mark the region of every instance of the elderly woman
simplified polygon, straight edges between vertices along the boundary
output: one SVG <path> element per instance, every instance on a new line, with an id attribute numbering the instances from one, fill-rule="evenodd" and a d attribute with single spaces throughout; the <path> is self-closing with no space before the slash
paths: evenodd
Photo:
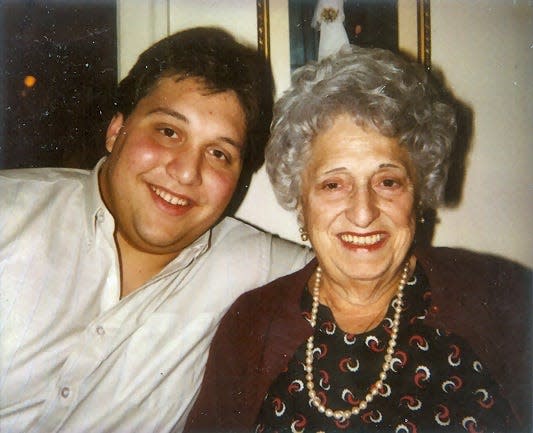
<path id="1" fill-rule="evenodd" d="M 500 333 L 503 325 L 512 333 L 514 325 L 493 319 L 494 313 L 504 320 L 509 314 L 498 310 L 498 297 L 509 295 L 518 277 L 528 277 L 526 270 L 507 262 L 462 251 L 437 250 L 429 254 L 418 251 L 415 245 L 417 223 L 425 210 L 435 208 L 442 198 L 450 152 L 456 128 L 453 109 L 443 101 L 420 67 L 384 50 L 351 47 L 319 63 L 305 66 L 294 74 L 292 88 L 277 102 L 271 138 L 267 152 L 267 170 L 281 205 L 297 211 L 303 240 L 310 240 L 317 258 L 302 270 L 242 296 L 224 317 L 212 346 L 202 388 L 185 430 L 217 432 L 236 431 L 279 432 L 384 431 L 391 432 L 512 431 L 523 406 L 507 403 L 521 393 L 506 383 L 511 373 L 497 362 L 512 345 L 490 333 Z M 481 272 L 496 280 L 485 286 Z M 488 372 L 492 368 L 499 371 L 497 381 Z M 520 367 L 512 361 L 506 367 Z"/>

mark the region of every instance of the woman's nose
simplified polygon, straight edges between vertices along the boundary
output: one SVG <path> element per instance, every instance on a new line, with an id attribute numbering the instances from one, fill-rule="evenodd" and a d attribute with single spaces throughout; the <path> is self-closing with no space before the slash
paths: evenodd
<path id="1" fill-rule="evenodd" d="M 353 193 L 347 204 L 346 214 L 348 219 L 357 226 L 363 228 L 367 228 L 379 215 L 379 209 L 377 205 L 377 198 L 372 190 L 367 188 L 363 188 Z"/>
<path id="2" fill-rule="evenodd" d="M 183 185 L 197 185 L 201 184 L 202 178 L 201 174 L 202 156 L 201 152 L 189 146 L 183 146 L 182 148 L 174 150 L 171 159 L 167 164 L 167 171 L 169 175 Z"/>

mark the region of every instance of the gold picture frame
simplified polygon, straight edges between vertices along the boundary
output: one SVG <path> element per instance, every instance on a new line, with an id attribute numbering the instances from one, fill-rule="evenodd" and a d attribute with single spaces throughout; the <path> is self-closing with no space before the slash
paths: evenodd
<path id="1" fill-rule="evenodd" d="M 429 71 L 431 68 L 431 41 L 430 0 L 416 0 L 416 12 L 417 20 L 416 24 L 417 30 L 417 57 L 419 62 L 424 65 L 425 69 Z M 270 11 L 269 0 L 256 0 L 257 10 L 257 40 L 258 50 L 263 54 L 266 59 L 270 60 L 271 56 L 270 35 Z"/>

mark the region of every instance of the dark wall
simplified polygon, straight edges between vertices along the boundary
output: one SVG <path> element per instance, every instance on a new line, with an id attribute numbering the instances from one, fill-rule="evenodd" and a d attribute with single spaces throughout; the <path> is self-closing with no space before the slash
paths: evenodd
<path id="1" fill-rule="evenodd" d="M 17 0 L 3 0 L 0 5 L 0 27 L 1 37 L 0 60 L 2 68 L 0 125 L 0 168 L 56 166 L 91 167 L 104 152 L 104 135 L 106 126 L 112 114 L 112 98 L 117 78 L 116 4 L 114 0 L 70 1 L 43 0 L 39 1 Z M 31 87 L 24 83 L 24 78 L 29 75 L 36 77 L 35 84 Z"/>

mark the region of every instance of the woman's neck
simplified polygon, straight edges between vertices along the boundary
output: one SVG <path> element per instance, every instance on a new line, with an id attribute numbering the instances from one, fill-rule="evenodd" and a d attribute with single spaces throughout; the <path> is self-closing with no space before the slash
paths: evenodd
<path id="1" fill-rule="evenodd" d="M 397 294 L 402 272 L 402 266 L 399 271 L 387 278 L 371 282 L 350 281 L 351 284 L 342 285 L 337 283 L 328 276 L 323 268 L 319 297 L 320 303 L 329 307 L 339 327 L 347 333 L 359 334 L 370 330 L 379 325 L 385 316 L 392 300 Z M 410 262 L 411 274 L 417 260 L 413 258 Z M 315 281 L 314 274 L 309 281 L 309 287 L 314 287 Z"/>

